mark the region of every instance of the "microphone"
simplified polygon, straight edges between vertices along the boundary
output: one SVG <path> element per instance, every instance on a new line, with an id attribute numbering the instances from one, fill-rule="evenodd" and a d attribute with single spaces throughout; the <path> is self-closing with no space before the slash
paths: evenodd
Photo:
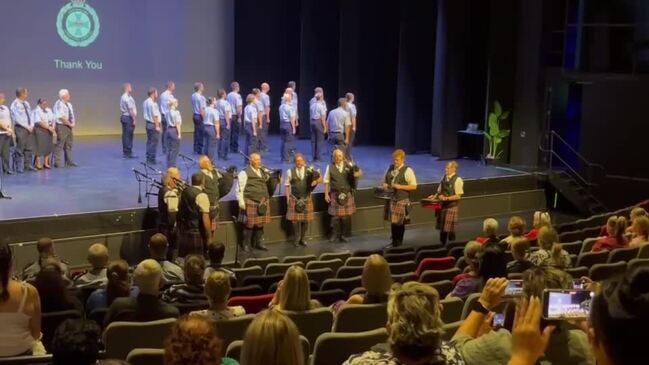
<path id="1" fill-rule="evenodd" d="M 145 169 L 151 171 L 155 174 L 161 175 L 164 173 L 161 171 L 156 169 L 150 165 L 144 162 L 140 162 L 141 165 L 145 167 Z"/>
<path id="2" fill-rule="evenodd" d="M 178 156 L 182 158 L 183 160 L 191 162 L 195 164 L 196 162 L 197 161 L 193 158 L 185 155 L 181 153 L 180 152 Z"/>

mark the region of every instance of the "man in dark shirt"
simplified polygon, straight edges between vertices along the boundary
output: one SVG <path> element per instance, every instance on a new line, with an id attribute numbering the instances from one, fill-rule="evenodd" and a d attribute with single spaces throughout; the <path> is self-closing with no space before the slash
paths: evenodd
<path id="1" fill-rule="evenodd" d="M 178 309 L 172 305 L 166 304 L 158 299 L 160 292 L 160 285 L 162 278 L 162 270 L 160 264 L 156 261 L 152 259 L 148 259 L 141 262 L 136 268 L 134 272 L 134 284 L 139 287 L 139 295 L 135 298 L 130 297 L 120 298 L 116 298 L 111 305 L 105 317 L 104 324 L 104 328 L 114 321 L 127 321 L 144 322 L 158 320 L 168 318 L 177 318 L 180 314 Z"/>

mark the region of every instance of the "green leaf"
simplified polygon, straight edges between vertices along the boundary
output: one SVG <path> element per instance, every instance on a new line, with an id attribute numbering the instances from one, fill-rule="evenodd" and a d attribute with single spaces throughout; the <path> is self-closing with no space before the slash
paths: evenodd
<path id="1" fill-rule="evenodd" d="M 494 113 L 498 116 L 500 116 L 502 113 L 502 107 L 498 100 L 494 101 Z"/>
<path id="2" fill-rule="evenodd" d="M 509 130 L 501 130 L 499 134 L 500 139 L 501 138 L 505 138 L 509 136 L 510 132 Z"/>
<path id="3" fill-rule="evenodd" d="M 484 132 L 484 134 L 488 141 L 489 140 L 491 143 L 492 138 L 488 133 Z"/>
<path id="4" fill-rule="evenodd" d="M 509 111 L 504 111 L 500 117 L 498 118 L 501 120 L 506 120 L 509 116 Z"/>
<path id="5" fill-rule="evenodd" d="M 497 117 L 494 113 L 490 113 L 489 116 L 488 121 L 489 129 L 489 133 L 491 136 L 495 136 L 499 134 L 499 122 Z"/>

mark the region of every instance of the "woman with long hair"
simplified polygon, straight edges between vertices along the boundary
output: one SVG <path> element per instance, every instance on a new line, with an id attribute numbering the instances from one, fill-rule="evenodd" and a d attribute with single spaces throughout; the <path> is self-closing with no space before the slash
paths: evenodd
<path id="1" fill-rule="evenodd" d="M 633 234 L 633 238 L 629 242 L 629 247 L 641 247 L 649 242 L 649 217 L 645 216 L 641 216 L 634 219 L 632 229 Z"/>
<path id="2" fill-rule="evenodd" d="M 448 295 L 448 297 L 457 297 L 465 299 L 472 293 L 480 292 L 488 279 L 493 278 L 507 278 L 506 263 L 504 252 L 497 246 L 488 246 L 481 249 L 478 253 L 478 267 L 477 276 L 466 277 L 458 281 L 453 289 Z"/>
<path id="3" fill-rule="evenodd" d="M 533 228 L 525 235 L 527 240 L 532 241 L 536 240 L 538 235 L 541 228 L 546 227 L 550 227 L 552 226 L 550 214 L 547 212 L 536 211 L 533 216 Z"/>
<path id="4" fill-rule="evenodd" d="M 139 291 L 137 287 L 132 287 L 129 280 L 128 263 L 123 260 L 116 260 L 109 263 L 107 269 L 107 284 L 105 288 L 95 290 L 88 298 L 86 305 L 86 313 L 90 314 L 93 310 L 101 308 L 108 308 L 116 298 L 123 297 L 136 297 Z"/>
<path id="5" fill-rule="evenodd" d="M 538 241 L 539 249 L 531 254 L 530 253 L 529 261 L 536 266 L 549 266 L 566 269 L 572 266 L 572 262 L 569 253 L 563 249 L 556 231 L 549 227 L 544 227 L 539 230 Z"/>
<path id="6" fill-rule="evenodd" d="M 41 307 L 43 313 L 54 312 L 69 310 L 83 310 L 83 306 L 80 302 L 68 289 L 68 283 L 62 275 L 61 267 L 58 259 L 52 258 L 47 258 L 44 263 L 41 270 L 35 278 L 34 285 L 38 291 L 41 299 Z"/>
<path id="7" fill-rule="evenodd" d="M 361 278 L 363 288 L 366 290 L 364 294 L 357 294 L 350 297 L 347 302 L 349 304 L 368 304 L 387 303 L 390 290 L 393 282 L 390 270 L 388 263 L 382 255 L 375 254 L 368 257 L 364 265 Z"/>
<path id="8" fill-rule="evenodd" d="M 279 311 L 271 309 L 257 315 L 248 327 L 245 334 L 241 355 L 241 365 L 304 365 L 304 356 L 299 332 L 293 321 Z"/>
<path id="9" fill-rule="evenodd" d="M 306 272 L 302 267 L 297 265 L 292 265 L 286 272 L 283 279 L 279 284 L 276 292 L 273 298 L 271 305 L 281 310 L 296 311 L 303 311 L 321 307 L 321 303 L 316 300 L 311 300 L 310 283 Z"/>
<path id="10" fill-rule="evenodd" d="M 525 222 L 523 218 L 519 216 L 512 216 L 508 223 L 508 229 L 509 235 L 501 241 L 507 243 L 509 250 L 513 244 L 520 241 L 528 241 L 524 234 L 525 228 Z"/>
<path id="11" fill-rule="evenodd" d="M 608 236 L 602 237 L 593 245 L 592 250 L 594 252 L 605 250 L 612 250 L 618 248 L 628 247 L 628 241 L 625 235 L 627 224 L 627 219 L 623 216 L 611 216 L 607 221 L 606 228 Z"/>
<path id="12" fill-rule="evenodd" d="M 232 359 L 226 358 L 222 358 L 222 341 L 217 336 L 214 325 L 204 317 L 190 316 L 192 317 L 181 317 L 172 327 L 169 335 L 164 342 L 164 364 L 167 365 L 237 365 L 238 363 Z"/>

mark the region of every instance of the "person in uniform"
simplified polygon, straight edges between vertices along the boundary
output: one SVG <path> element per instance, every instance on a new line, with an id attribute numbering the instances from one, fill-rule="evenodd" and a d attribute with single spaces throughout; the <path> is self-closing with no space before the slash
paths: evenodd
<path id="1" fill-rule="evenodd" d="M 437 227 L 440 232 L 440 241 L 444 246 L 448 240 L 455 241 L 455 228 L 459 218 L 459 201 L 464 193 L 463 188 L 463 179 L 456 174 L 458 165 L 455 161 L 451 161 L 446 164 L 445 170 L 445 174 L 438 186 L 436 194 L 428 196 L 428 199 L 441 201 L 442 208 L 437 217 Z"/>
<path id="2" fill-rule="evenodd" d="M 219 184 L 221 176 L 219 172 L 215 168 L 208 156 L 202 156 L 199 161 L 200 172 L 204 174 L 204 181 L 203 190 L 208 197 L 210 205 L 209 209 L 210 227 L 211 236 L 213 236 L 215 231 L 217 228 L 217 222 L 219 210 Z"/>
<path id="3" fill-rule="evenodd" d="M 392 189 L 393 193 L 392 199 L 385 204 L 385 220 L 391 222 L 392 247 L 398 247 L 402 245 L 405 231 L 405 224 L 409 221 L 410 198 L 410 193 L 417 188 L 416 177 L 412 168 L 404 164 L 406 155 L 403 150 L 397 149 L 392 153 L 393 163 L 386 171 L 384 175 L 383 189 Z"/>
<path id="4" fill-rule="evenodd" d="M 252 88 L 252 93 L 255 97 L 255 105 L 258 114 L 257 119 L 258 120 L 257 127 L 257 143 L 255 146 L 255 151 L 263 155 L 263 151 L 261 148 L 262 143 L 261 141 L 263 137 L 263 128 L 267 126 L 264 125 L 264 108 L 263 104 L 261 100 L 261 94 L 260 89 L 256 88 Z"/>
<path id="5" fill-rule="evenodd" d="M 243 117 L 244 123 L 244 128 L 246 136 L 244 148 L 246 154 L 249 155 L 257 151 L 256 149 L 258 145 L 257 139 L 258 137 L 258 133 L 257 129 L 258 125 L 258 118 L 259 114 L 255 105 L 256 100 L 254 94 L 248 94 L 246 98 L 246 106 L 244 109 Z"/>
<path id="6" fill-rule="evenodd" d="M 53 140 L 55 128 L 55 121 L 54 114 L 50 108 L 47 99 L 39 99 L 37 106 L 34 110 L 32 118 L 36 124 L 35 133 L 36 169 L 44 168 L 49 169 L 51 168 L 50 159 L 54 147 Z"/>
<path id="7" fill-rule="evenodd" d="M 268 190 L 267 183 L 270 177 L 266 170 L 262 166 L 261 156 L 257 153 L 251 153 L 249 157 L 250 165 L 238 174 L 238 186 L 236 194 L 239 206 L 239 220 L 244 226 L 242 248 L 243 252 L 250 252 L 251 247 L 257 249 L 266 251 L 267 249 L 261 242 L 261 238 L 263 234 L 263 226 L 271 221 L 270 211 L 270 198 Z"/>
<path id="8" fill-rule="evenodd" d="M 287 201 L 287 212 L 286 217 L 292 224 L 294 235 L 294 239 L 293 244 L 295 247 L 302 246 L 306 247 L 305 236 L 308 230 L 308 226 L 314 217 L 314 208 L 311 193 L 319 183 L 321 179 L 315 170 L 305 168 L 305 160 L 303 154 L 297 153 L 294 158 L 295 167 L 286 170 L 285 179 L 285 193 Z"/>
<path id="9" fill-rule="evenodd" d="M 34 121 L 32 120 L 31 109 L 28 101 L 29 93 L 26 88 L 20 88 L 16 90 L 16 98 L 12 103 L 10 107 L 12 120 L 15 126 L 16 146 L 16 161 L 15 161 L 17 172 L 22 173 L 26 170 L 31 171 L 36 169 L 32 166 L 33 158 L 33 154 L 35 142 L 34 133 Z"/>
<path id="10" fill-rule="evenodd" d="M 170 110 L 169 102 L 173 99 L 175 99 L 173 93 L 175 90 L 175 83 L 172 81 L 168 81 L 166 84 L 166 90 L 160 94 L 161 123 L 162 129 L 162 153 L 166 155 L 168 146 L 165 138 L 166 134 L 166 130 L 168 126 L 168 121 Z"/>
<path id="11" fill-rule="evenodd" d="M 351 126 L 350 120 L 347 110 L 346 112 L 347 102 L 345 98 L 338 98 L 338 107 L 330 112 L 327 118 L 327 126 L 329 134 L 329 143 L 331 146 L 332 150 L 338 149 L 344 152 L 349 142 L 349 137 Z"/>
<path id="12" fill-rule="evenodd" d="M 298 98 L 296 86 L 296 82 L 294 81 L 289 81 L 287 84 L 287 89 L 291 89 L 290 90 L 290 93 L 292 98 L 292 102 L 291 105 L 295 111 L 296 115 L 296 120 L 299 126 L 299 119 L 298 102 Z M 289 92 L 289 90 L 288 90 L 284 93 Z"/>
<path id="13" fill-rule="evenodd" d="M 205 155 L 208 155 L 210 161 L 214 161 L 218 151 L 218 145 L 220 138 L 220 129 L 219 114 L 216 108 L 216 98 L 210 97 L 207 102 L 205 110 L 203 123 L 204 127 L 204 134 L 205 139 L 203 143 Z"/>
<path id="14" fill-rule="evenodd" d="M 352 153 L 352 148 L 355 138 L 357 123 L 357 110 L 354 103 L 355 99 L 354 93 L 348 92 L 345 96 L 347 103 L 347 111 L 348 111 L 351 124 L 346 154 L 348 159 L 353 160 Z"/>
<path id="15" fill-rule="evenodd" d="M 230 152 L 239 153 L 239 138 L 242 120 L 243 110 L 243 104 L 241 95 L 239 93 L 240 89 L 239 82 L 233 81 L 230 86 L 231 86 L 231 92 L 227 96 L 227 100 L 230 105 L 232 114 L 231 123 L 230 146 Z"/>
<path id="16" fill-rule="evenodd" d="M 210 205 L 209 199 L 204 190 L 205 175 L 201 172 L 195 172 L 191 178 L 191 186 L 186 187 L 182 192 L 179 205 L 178 220 L 180 236 L 179 241 L 179 256 L 184 257 L 189 254 L 205 254 L 207 245 L 211 240 Z"/>
<path id="17" fill-rule="evenodd" d="M 362 177 L 362 170 L 356 169 L 349 163 L 344 160 L 344 152 L 338 148 L 333 151 L 333 163 L 327 166 L 323 182 L 324 182 L 325 200 L 329 205 L 328 212 L 332 217 L 331 222 L 332 234 L 329 242 L 334 242 L 337 240 L 341 242 L 349 242 L 345 236 L 351 231 L 351 215 L 355 213 L 356 209 L 354 197 L 354 191 L 355 179 Z"/>
<path id="18" fill-rule="evenodd" d="M 147 92 L 148 97 L 143 104 L 143 117 L 146 123 L 147 140 L 146 147 L 146 159 L 148 164 L 157 164 L 156 158 L 157 148 L 159 142 L 161 130 L 161 115 L 159 107 L 156 101 L 158 98 L 158 93 L 157 89 L 152 87 Z"/>
<path id="19" fill-rule="evenodd" d="M 177 159 L 180 149 L 182 118 L 180 113 L 177 109 L 178 103 L 177 99 L 174 98 L 169 100 L 169 111 L 166 118 L 167 122 L 167 127 L 165 135 L 162 138 L 166 140 L 167 150 L 167 167 L 173 167 L 177 166 Z"/>
<path id="20" fill-rule="evenodd" d="M 66 89 L 61 89 L 58 94 L 59 99 L 55 104 L 53 110 L 56 120 L 56 130 L 57 140 L 54 152 L 54 164 L 56 168 L 62 166 L 61 161 L 63 156 L 65 163 L 65 165 L 69 167 L 74 167 L 78 166 L 74 161 L 72 152 L 73 142 L 73 131 L 76 124 L 76 119 L 73 107 L 70 101 L 71 96 L 69 91 Z"/>
<path id="21" fill-rule="evenodd" d="M 167 237 L 169 245 L 169 249 L 167 253 L 168 260 L 173 260 L 177 254 L 177 217 L 180 195 L 182 191 L 178 183 L 181 179 L 180 171 L 175 167 L 169 167 L 164 174 L 161 187 L 159 189 L 157 197 L 158 201 L 158 231 Z"/>
<path id="22" fill-rule="evenodd" d="M 309 101 L 309 106 L 313 105 L 317 100 L 318 102 L 318 97 L 317 99 L 318 94 L 322 95 L 323 101 L 324 99 L 324 92 L 322 87 L 315 87 L 314 90 L 314 95 Z M 325 104 L 325 108 L 326 110 L 326 106 Z"/>
<path id="23" fill-rule="evenodd" d="M 260 143 L 259 147 L 261 152 L 268 152 L 267 140 L 269 125 L 270 127 L 270 115 L 271 105 L 270 98 L 268 94 L 270 87 L 268 83 L 265 82 L 260 85 L 261 90 L 260 97 L 261 105 L 263 108 L 262 122 L 261 125 L 263 125 L 260 136 Z"/>
<path id="24" fill-rule="evenodd" d="M 204 153 L 204 130 L 203 121 L 205 116 L 206 98 L 203 96 L 204 86 L 202 82 L 196 82 L 194 85 L 194 92 L 191 97 L 192 105 L 194 127 L 193 154 L 200 155 Z"/>
<path id="25" fill-rule="evenodd" d="M 219 141 L 218 152 L 218 158 L 221 160 L 228 160 L 228 154 L 231 142 L 231 136 L 232 110 L 230 103 L 226 99 L 226 91 L 223 89 L 218 89 L 218 100 L 216 104 L 216 108 L 219 116 L 220 134 L 221 137 Z"/>
<path id="26" fill-rule="evenodd" d="M 120 99 L 120 121 L 122 129 L 123 158 L 129 159 L 138 157 L 132 153 L 134 131 L 136 126 L 137 110 L 135 101 L 131 94 L 132 92 L 132 85 L 128 83 L 123 84 L 123 93 Z"/>
<path id="27" fill-rule="evenodd" d="M 10 166 L 10 149 L 14 134 L 12 126 L 10 109 L 4 105 L 5 101 L 5 95 L 0 92 L 0 158 L 2 173 L 10 175 L 14 173 Z"/>
<path id="28" fill-rule="evenodd" d="M 326 105 L 322 93 L 317 93 L 314 97 L 314 102 L 310 104 L 310 119 L 311 141 L 311 146 L 313 161 L 318 163 L 322 158 L 322 151 L 324 147 L 324 138 L 328 130 L 326 121 L 327 115 Z"/>
<path id="29" fill-rule="evenodd" d="M 293 143 L 294 136 L 296 132 L 296 115 L 295 111 L 291 105 L 291 94 L 285 93 L 282 99 L 282 103 L 279 109 L 281 142 L 280 155 L 282 163 L 289 163 L 289 158 L 292 151 L 294 150 Z"/>

